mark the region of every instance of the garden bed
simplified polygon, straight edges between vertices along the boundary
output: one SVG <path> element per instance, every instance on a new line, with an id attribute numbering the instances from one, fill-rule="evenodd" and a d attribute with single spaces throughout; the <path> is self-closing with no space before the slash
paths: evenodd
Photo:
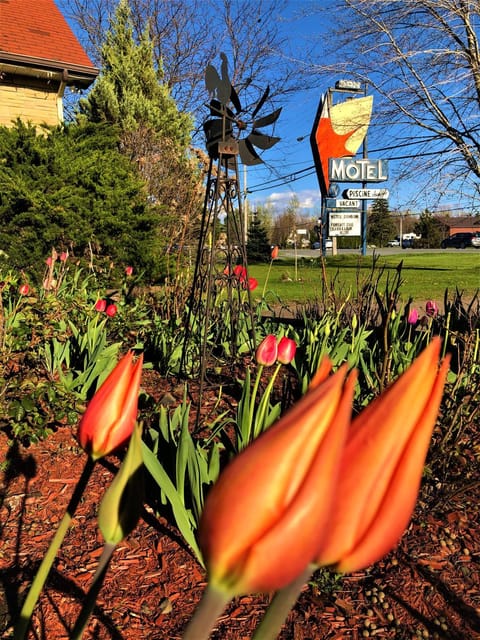
<path id="1" fill-rule="evenodd" d="M 282 640 L 334 640 L 370 637 L 401 640 L 420 637 L 465 640 L 480 638 L 480 515 L 479 432 L 479 424 L 470 424 L 457 444 L 459 451 L 449 484 L 432 477 L 426 479 L 415 515 L 398 548 L 370 569 L 340 578 L 327 573 L 317 574 L 311 584 L 305 588 L 282 633 Z M 176 531 L 165 519 L 159 518 L 147 507 L 137 529 L 117 548 L 85 637 L 92 640 L 179 640 L 206 585 L 205 574 Z M 9 447 L 6 435 L 0 432 L 1 495 L 1 533 L 0 568 L 3 582 L 0 600 L 0 637 L 12 638 L 11 622 L 68 502 L 85 460 L 71 429 L 64 426 L 36 445 Z M 31 639 L 64 640 L 76 619 L 102 549 L 102 539 L 96 528 L 96 507 L 119 462 L 113 455 L 97 465 L 88 487 L 87 498 L 81 503 L 35 613 Z M 241 640 L 249 638 L 264 612 L 269 597 L 249 595 L 235 599 L 220 618 L 211 638 L 215 640 Z"/>

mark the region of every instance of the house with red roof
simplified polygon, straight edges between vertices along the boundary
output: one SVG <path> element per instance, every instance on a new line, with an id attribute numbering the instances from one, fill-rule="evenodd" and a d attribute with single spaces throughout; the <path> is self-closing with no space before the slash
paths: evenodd
<path id="1" fill-rule="evenodd" d="M 59 125 L 63 120 L 63 96 L 66 86 L 85 89 L 92 84 L 98 74 L 98 70 L 93 64 L 53 0 L 0 0 L 0 125 L 9 126 L 18 118 L 37 125 Z"/>

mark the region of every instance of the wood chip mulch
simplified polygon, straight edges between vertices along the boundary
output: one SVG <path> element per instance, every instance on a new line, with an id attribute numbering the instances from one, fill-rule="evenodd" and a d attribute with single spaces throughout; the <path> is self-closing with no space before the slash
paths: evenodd
<path id="1" fill-rule="evenodd" d="M 441 487 L 445 499 L 434 502 L 435 508 L 419 504 L 412 522 L 396 550 L 369 570 L 340 578 L 319 574 L 305 587 L 280 636 L 282 640 L 354 640 L 367 637 L 390 639 L 438 638 L 448 640 L 480 640 L 480 477 L 469 474 L 468 482 L 451 490 Z M 84 637 L 88 640 L 179 640 L 206 585 L 205 573 L 183 543 L 176 530 L 147 507 L 137 529 L 116 549 L 92 618 Z M 59 429 L 45 440 L 27 448 L 10 446 L 5 434 L 0 432 L 0 639 L 13 638 L 12 623 L 67 504 L 86 460 L 70 428 Z M 119 462 L 114 455 L 96 467 L 71 528 L 66 537 L 35 612 L 29 640 L 64 640 L 72 628 L 102 551 L 102 538 L 96 527 L 97 506 Z M 212 640 L 247 640 L 264 613 L 269 597 L 248 595 L 234 600 L 219 619 Z"/>

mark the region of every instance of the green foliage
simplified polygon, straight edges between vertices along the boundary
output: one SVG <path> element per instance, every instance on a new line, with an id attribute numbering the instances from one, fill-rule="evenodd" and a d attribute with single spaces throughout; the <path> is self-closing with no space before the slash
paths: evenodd
<path id="1" fill-rule="evenodd" d="M 367 238 L 367 243 L 380 247 L 386 246 L 387 242 L 395 237 L 396 231 L 395 224 L 390 214 L 387 200 L 375 200 L 372 205 L 368 215 Z"/>
<path id="2" fill-rule="evenodd" d="M 103 122 L 118 125 L 123 133 L 145 128 L 177 142 L 181 148 L 185 148 L 189 141 L 189 134 L 192 123 L 190 116 L 179 112 L 166 84 L 162 83 L 162 72 L 155 68 L 152 43 L 147 30 L 143 33 L 139 43 L 134 40 L 132 17 L 128 0 L 120 0 L 101 52 L 103 64 L 101 73 L 87 98 L 80 101 L 80 113 L 93 122 Z"/>
<path id="3" fill-rule="evenodd" d="M 159 265 L 154 242 L 157 214 L 147 205 L 143 183 L 135 167 L 118 150 L 119 138 L 114 128 L 104 125 L 71 126 L 56 129 L 43 136 L 36 135 L 35 129 L 19 122 L 12 129 L 0 128 L 0 151 L 3 161 L 0 165 L 0 179 L 3 185 L 0 197 L 0 246 L 8 255 L 8 265 L 39 275 L 43 269 L 45 257 L 50 254 L 52 246 L 69 253 L 73 257 L 90 261 L 94 254 L 101 254 L 106 263 L 110 261 L 133 265 L 150 276 L 155 273 Z"/>
<path id="4" fill-rule="evenodd" d="M 246 244 L 247 255 L 249 263 L 258 262 L 266 262 L 270 259 L 271 249 L 267 233 L 260 219 L 254 216 L 249 228 L 247 246 Z"/>
<path id="5" fill-rule="evenodd" d="M 201 564 L 202 559 L 195 536 L 203 506 L 207 488 L 215 482 L 220 472 L 220 457 L 221 445 L 213 440 L 207 443 L 193 439 L 189 429 L 190 404 L 184 395 L 183 403 L 171 411 L 165 406 L 159 406 L 158 427 L 149 428 L 147 437 L 151 446 L 144 445 L 144 464 L 160 491 L 159 500 L 152 499 L 160 510 L 162 505 L 169 505 L 177 526 Z"/>
<path id="6" fill-rule="evenodd" d="M 441 221 L 435 216 L 427 210 L 426 210 L 420 214 L 419 218 L 414 227 L 414 232 L 422 238 L 418 241 L 416 241 L 416 246 L 427 248 L 438 248 L 444 236 L 444 230 Z"/>

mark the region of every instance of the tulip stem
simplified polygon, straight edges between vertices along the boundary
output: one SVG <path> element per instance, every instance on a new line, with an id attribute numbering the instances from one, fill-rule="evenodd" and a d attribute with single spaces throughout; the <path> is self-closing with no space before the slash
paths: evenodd
<path id="1" fill-rule="evenodd" d="M 49 574 L 53 562 L 66 534 L 95 465 L 95 461 L 89 456 L 73 493 L 65 513 L 45 555 L 38 569 L 29 591 L 23 605 L 14 633 L 14 640 L 23 640 L 26 636 L 33 612 L 42 589 Z"/>
<path id="2" fill-rule="evenodd" d="M 224 609 L 231 598 L 226 594 L 215 590 L 210 586 L 207 586 L 200 602 L 183 635 L 183 640 L 208 640 L 216 622 L 218 617 Z"/>
<path id="3" fill-rule="evenodd" d="M 256 398 L 262 373 L 265 365 L 259 364 L 255 381 L 250 400 L 249 414 L 248 427 L 249 431 L 248 436 L 248 444 L 251 441 L 254 428 L 254 423 L 253 425 L 254 418 Z"/>
<path id="4" fill-rule="evenodd" d="M 278 636 L 284 623 L 289 613 L 295 604 L 303 587 L 312 574 L 316 567 L 309 565 L 295 580 L 275 594 L 269 606 L 265 615 L 252 636 L 252 640 L 275 640 Z"/>
<path id="5" fill-rule="evenodd" d="M 254 439 L 257 438 L 264 429 L 265 417 L 268 407 L 272 390 L 274 383 L 282 364 L 278 363 L 274 372 L 270 379 L 259 403 L 255 418 L 255 421 L 253 427 L 253 433 Z"/>
<path id="6" fill-rule="evenodd" d="M 74 627 L 70 635 L 71 640 L 81 640 L 82 636 L 91 614 L 95 606 L 96 600 L 104 581 L 105 576 L 113 553 L 117 545 L 110 543 L 105 543 L 99 562 L 97 569 L 92 579 L 92 583 Z"/>

